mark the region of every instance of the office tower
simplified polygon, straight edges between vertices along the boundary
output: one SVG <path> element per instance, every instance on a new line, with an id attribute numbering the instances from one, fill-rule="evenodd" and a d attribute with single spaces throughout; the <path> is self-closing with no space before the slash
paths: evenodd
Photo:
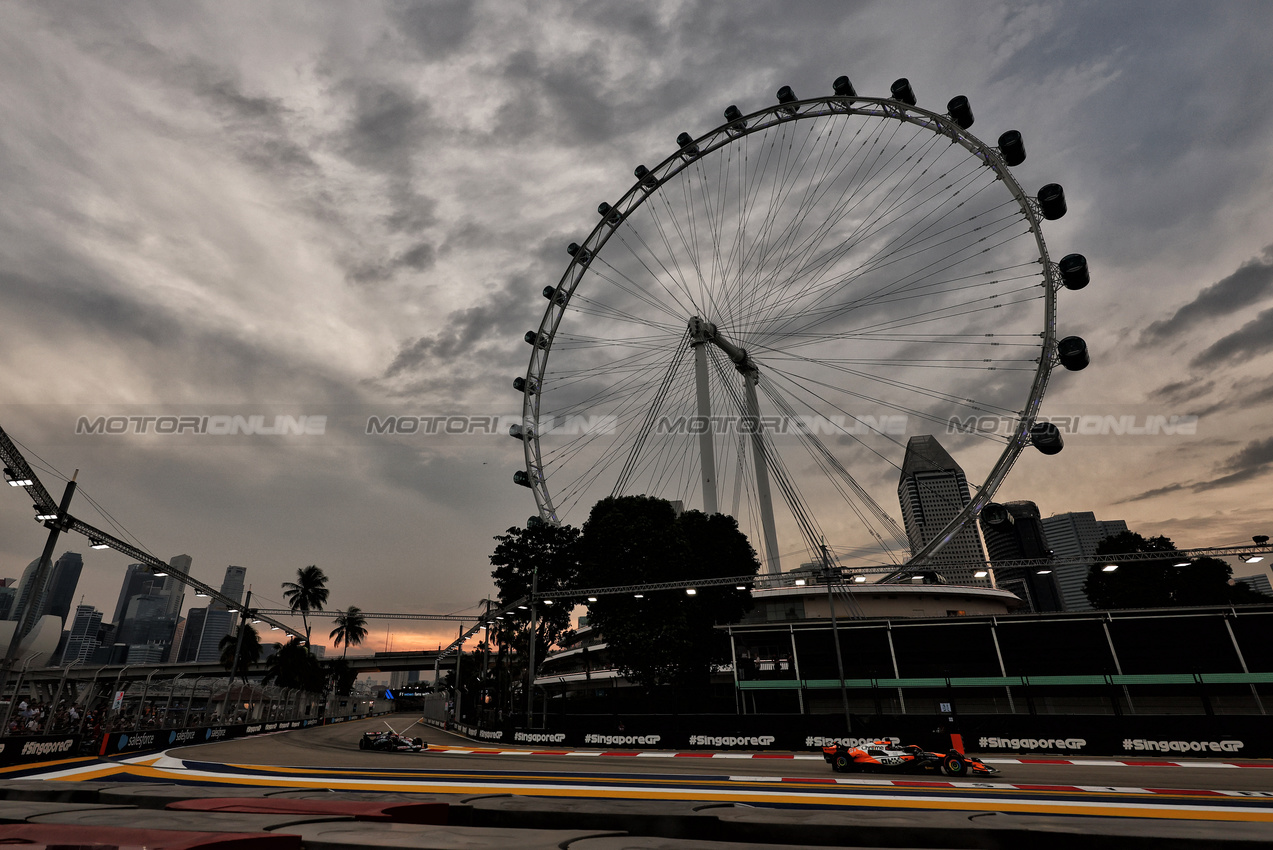
<path id="1" fill-rule="evenodd" d="M 1060 592 L 1053 567 L 1035 567 L 1007 566 L 1004 562 L 1050 558 L 1051 554 L 1037 506 L 1028 500 L 1000 504 L 990 503 L 981 510 L 980 523 L 987 550 L 995 572 L 997 586 L 1014 593 L 1027 602 L 1031 610 L 1038 612 L 1063 611 Z M 1048 571 L 1040 575 L 1040 568 Z"/>
<path id="2" fill-rule="evenodd" d="M 111 622 L 117 625 L 121 624 L 130 600 L 136 596 L 154 593 L 162 588 L 162 580 L 152 575 L 144 564 L 131 564 L 126 567 L 125 576 Z"/>
<path id="3" fill-rule="evenodd" d="M 922 435 L 909 438 L 897 492 L 912 553 L 917 551 L 931 539 L 970 502 L 967 480 L 962 469 L 932 435 Z M 973 572 L 983 568 L 987 559 L 975 521 L 969 522 L 934 555 L 925 561 L 924 568 L 934 570 L 950 583 L 965 585 L 989 585 L 989 578 L 976 578 Z"/>
<path id="4" fill-rule="evenodd" d="M 16 602 L 11 606 L 9 620 L 20 620 L 28 607 L 34 608 L 33 618 L 52 614 L 66 622 L 83 564 L 81 554 L 66 551 L 51 567 L 46 574 L 41 587 L 37 587 L 35 578 L 39 565 L 39 558 L 30 563 L 24 572 L 22 580 L 17 590 Z"/>
<path id="5" fill-rule="evenodd" d="M 1258 574 L 1240 577 L 1235 577 L 1234 581 L 1238 583 L 1245 583 L 1254 591 L 1268 595 L 1273 596 L 1273 583 L 1271 583 L 1269 575 L 1265 574 Z"/>
<path id="6" fill-rule="evenodd" d="M 90 659 L 99 645 L 99 634 L 102 622 L 103 612 L 97 610 L 93 605 L 77 605 L 61 661 L 62 664 L 83 663 Z"/>
<path id="7" fill-rule="evenodd" d="M 170 646 L 175 626 L 175 620 L 167 616 L 168 597 L 161 593 L 138 595 L 130 600 L 118 632 L 117 642 L 131 645 L 156 643 Z"/>
<path id="8" fill-rule="evenodd" d="M 166 663 L 173 663 L 177 661 L 179 656 L 186 628 L 188 623 L 188 619 L 179 617 L 174 630 L 168 655 L 164 658 Z"/>
<path id="9" fill-rule="evenodd" d="M 171 557 L 169 564 L 169 574 L 164 583 L 164 593 L 169 597 L 169 604 L 167 613 L 169 617 L 178 618 L 183 605 L 186 585 L 176 577 L 177 573 L 188 577 L 192 563 L 192 557 L 184 554 Z"/>
<path id="10" fill-rule="evenodd" d="M 220 639 L 233 631 L 238 616 L 237 612 L 229 610 L 221 603 L 215 602 L 208 606 L 195 660 L 202 662 L 214 662 L 220 659 Z M 245 585 L 246 568 L 235 566 L 228 566 L 220 589 L 221 595 L 241 604 Z"/>
<path id="11" fill-rule="evenodd" d="M 179 663 L 183 663 L 196 661 L 208 610 L 205 606 L 204 608 L 192 608 L 188 611 L 184 629 L 175 660 Z"/>
<path id="12" fill-rule="evenodd" d="M 76 589 L 83 567 L 83 558 L 79 553 L 65 552 L 54 564 L 47 587 L 46 600 L 40 615 L 52 615 L 60 618 L 65 626 L 69 621 Z"/>
<path id="13" fill-rule="evenodd" d="M 16 598 L 17 588 L 17 580 L 13 578 L 0 578 L 0 620 L 6 620 L 10 619 L 10 614 Z"/>
<path id="14" fill-rule="evenodd" d="M 1041 520 L 1045 535 L 1056 558 L 1076 558 L 1089 559 L 1094 557 L 1098 544 L 1105 538 L 1128 530 L 1124 520 L 1097 521 L 1092 512 L 1071 512 L 1046 517 Z M 1093 609 L 1082 589 L 1088 575 L 1089 565 L 1085 564 L 1057 565 L 1054 572 L 1061 591 L 1063 605 L 1067 611 L 1084 611 Z"/>
<path id="15" fill-rule="evenodd" d="M 39 565 L 38 558 L 27 565 L 17 586 L 15 599 L 12 605 L 8 619 L 13 620 L 20 620 L 23 612 L 29 603 L 34 587 L 34 576 Z"/>

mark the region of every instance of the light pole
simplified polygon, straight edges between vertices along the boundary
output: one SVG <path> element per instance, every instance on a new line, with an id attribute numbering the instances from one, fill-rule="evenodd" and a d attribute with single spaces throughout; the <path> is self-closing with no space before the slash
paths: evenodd
<path id="1" fill-rule="evenodd" d="M 531 591 L 529 599 L 530 625 L 528 640 L 527 701 L 527 717 L 526 728 L 532 728 L 533 723 L 534 682 L 535 676 L 535 652 L 537 640 L 537 627 L 535 603 L 535 597 L 537 593 L 537 577 L 538 571 L 536 566 L 533 570 Z"/>
<path id="2" fill-rule="evenodd" d="M 827 547 L 823 542 L 821 549 L 824 576 L 827 588 L 827 597 L 832 627 L 842 705 L 846 723 L 846 733 L 851 735 L 852 726 L 847 697 L 847 691 L 840 644 L 838 636 L 838 624 L 835 612 L 835 606 L 832 594 L 832 584 L 833 572 L 830 566 Z"/>
<path id="3" fill-rule="evenodd" d="M 246 593 L 245 601 L 240 611 L 241 617 L 236 639 L 235 650 L 230 671 L 230 675 L 221 712 L 223 719 L 227 716 L 230 694 L 238 668 L 239 659 L 246 625 L 249 618 L 249 609 L 252 591 L 249 587 Z"/>
<path id="4" fill-rule="evenodd" d="M 36 569 L 29 580 L 31 587 L 26 606 L 20 613 L 0 668 L 0 695 L 3 695 L 22 640 L 34 626 L 40 611 L 40 598 L 52 567 L 52 557 L 60 532 L 69 528 L 72 521 L 68 514 L 69 505 L 76 488 L 77 469 L 66 487 L 56 515 L 51 517 L 37 516 L 50 531 Z M 36 505 L 38 511 L 42 506 Z"/>

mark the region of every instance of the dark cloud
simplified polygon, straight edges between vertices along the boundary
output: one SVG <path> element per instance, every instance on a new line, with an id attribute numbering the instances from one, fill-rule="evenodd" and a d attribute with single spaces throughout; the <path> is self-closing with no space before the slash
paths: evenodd
<path id="1" fill-rule="evenodd" d="M 1190 366 L 1199 369 L 1246 362 L 1252 360 L 1273 350 L 1273 307 L 1261 312 L 1255 319 L 1245 324 L 1236 331 L 1221 338 L 1205 349 L 1190 361 Z"/>
<path id="2" fill-rule="evenodd" d="M 1212 391 L 1216 385 L 1215 381 L 1185 380 L 1166 384 L 1151 392 L 1150 396 L 1152 400 L 1172 404 L 1183 404 L 1204 396 Z"/>
<path id="3" fill-rule="evenodd" d="M 460 51 L 469 46 L 469 38 L 476 26 L 475 4 L 469 0 L 430 0 L 430 2 L 400 2 L 392 4 L 389 8 L 391 19 L 396 23 L 399 33 L 418 50 L 426 61 L 442 58 Z"/>
<path id="4" fill-rule="evenodd" d="M 1151 323 L 1142 333 L 1139 340 L 1141 346 L 1170 341 L 1178 341 L 1185 333 L 1213 320 L 1229 316 L 1257 303 L 1273 292 L 1273 245 L 1265 248 L 1262 257 L 1250 260 L 1229 276 L 1202 290 L 1194 300 L 1182 307 L 1171 318 Z"/>
<path id="5" fill-rule="evenodd" d="M 1264 475 L 1273 469 L 1273 437 L 1252 441 L 1221 463 L 1218 469 L 1228 473 L 1219 478 L 1193 485 L 1191 489 L 1196 492 L 1218 489 L 1247 481 Z"/>
<path id="6" fill-rule="evenodd" d="M 1175 483 L 1166 486 L 1145 491 L 1116 501 L 1112 504 L 1124 504 L 1147 500 L 1186 489 L 1186 485 Z"/>

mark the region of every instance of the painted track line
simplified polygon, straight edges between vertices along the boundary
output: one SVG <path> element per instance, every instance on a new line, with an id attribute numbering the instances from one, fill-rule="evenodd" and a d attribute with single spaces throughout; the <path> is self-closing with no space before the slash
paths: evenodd
<path id="1" fill-rule="evenodd" d="M 643 751 L 543 750 L 478 748 L 430 745 L 429 751 L 469 755 L 598 757 L 678 758 L 728 759 L 824 760 L 822 754 L 800 753 L 770 753 Z M 1005 758 L 983 757 L 982 761 L 987 764 L 1056 765 L 1074 765 L 1088 767 L 1175 767 L 1221 769 L 1273 768 L 1273 760 L 1265 762 L 1171 761 L 1157 761 L 1102 759 L 1083 760 L 1040 758 Z"/>

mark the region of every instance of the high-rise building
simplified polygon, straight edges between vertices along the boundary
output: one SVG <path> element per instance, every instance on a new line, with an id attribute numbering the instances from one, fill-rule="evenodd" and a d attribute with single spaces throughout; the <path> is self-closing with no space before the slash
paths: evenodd
<path id="1" fill-rule="evenodd" d="M 77 606 L 75 614 L 61 660 L 61 664 L 69 664 L 73 662 L 82 663 L 89 660 L 99 645 L 99 634 L 102 622 L 103 612 L 97 610 L 94 606 L 81 604 Z"/>
<path id="2" fill-rule="evenodd" d="M 905 527 L 912 552 L 917 551 L 931 540 L 971 501 L 967 481 L 963 470 L 932 434 L 909 438 L 898 487 L 898 494 Z M 925 566 L 936 572 L 950 583 L 965 585 L 989 585 L 989 578 L 976 578 L 973 573 L 988 560 L 975 522 L 969 522 L 925 562 Z"/>
<path id="3" fill-rule="evenodd" d="M 200 662 L 214 662 L 220 659 L 220 640 L 232 632 L 237 615 L 220 602 L 214 602 L 208 606 L 206 613 L 195 659 Z M 220 589 L 221 595 L 241 604 L 245 585 L 246 568 L 235 566 L 228 566 Z"/>
<path id="4" fill-rule="evenodd" d="M 13 578 L 0 578 L 0 620 L 8 620 L 16 598 L 17 588 L 17 580 Z"/>
<path id="5" fill-rule="evenodd" d="M 192 557 L 184 554 L 173 556 L 169 562 L 169 574 L 164 583 L 164 593 L 169 597 L 168 616 L 175 619 L 179 617 L 184 601 L 185 584 L 173 575 L 177 573 L 188 576 L 192 563 Z"/>
<path id="6" fill-rule="evenodd" d="M 40 615 L 53 615 L 59 617 L 65 624 L 69 622 L 76 589 L 83 567 L 83 559 L 80 553 L 66 552 L 55 562 L 47 585 L 46 600 Z"/>
<path id="7" fill-rule="evenodd" d="M 121 624 L 130 600 L 136 596 L 154 594 L 162 589 L 163 580 L 152 575 L 146 565 L 140 564 L 131 564 L 126 567 L 125 576 L 111 621 L 117 626 Z"/>
<path id="8" fill-rule="evenodd" d="M 1041 522 L 1049 545 L 1057 558 L 1082 559 L 1094 558 L 1099 542 L 1108 537 L 1129 530 L 1124 520 L 1097 521 L 1092 512 L 1070 512 L 1042 518 Z M 1065 611 L 1082 611 L 1093 610 L 1083 590 L 1083 586 L 1088 576 L 1089 566 L 1084 564 L 1061 564 L 1054 569 Z"/>
<path id="9" fill-rule="evenodd" d="M 66 623 L 83 564 L 81 554 L 66 551 L 51 567 L 38 587 L 35 579 L 40 559 L 33 560 L 26 568 L 8 619 L 20 620 L 28 608 L 34 608 L 33 617 L 56 615 Z"/>
<path id="10" fill-rule="evenodd" d="M 168 597 L 161 593 L 135 596 L 131 599 L 119 628 L 117 641 L 131 645 L 154 643 L 170 646 L 175 628 L 175 620 L 167 616 Z"/>
<path id="11" fill-rule="evenodd" d="M 1240 583 L 1245 583 L 1254 591 L 1268 595 L 1273 596 L 1273 585 L 1268 574 L 1257 574 L 1241 577 L 1234 577 L 1234 581 Z"/>
<path id="12" fill-rule="evenodd" d="M 23 573 L 16 589 L 16 596 L 11 606 L 9 620 L 20 620 L 23 612 L 30 602 L 34 587 L 34 577 L 41 560 L 37 558 L 28 564 Z"/>
<path id="13" fill-rule="evenodd" d="M 178 663 L 197 661 L 199 647 L 208 610 L 205 606 L 201 608 L 192 608 L 188 611 L 182 636 L 178 648 L 176 659 Z"/>
<path id="14" fill-rule="evenodd" d="M 1041 574 L 1038 567 L 1009 566 L 1004 562 L 1050 558 L 1051 554 L 1037 505 L 1029 501 L 1016 501 L 1002 504 L 991 503 L 985 506 L 980 513 L 980 525 L 991 562 L 994 566 L 997 586 L 1014 593 L 1025 601 L 1033 612 L 1063 611 L 1060 591 L 1052 567 L 1045 567 Z"/>

